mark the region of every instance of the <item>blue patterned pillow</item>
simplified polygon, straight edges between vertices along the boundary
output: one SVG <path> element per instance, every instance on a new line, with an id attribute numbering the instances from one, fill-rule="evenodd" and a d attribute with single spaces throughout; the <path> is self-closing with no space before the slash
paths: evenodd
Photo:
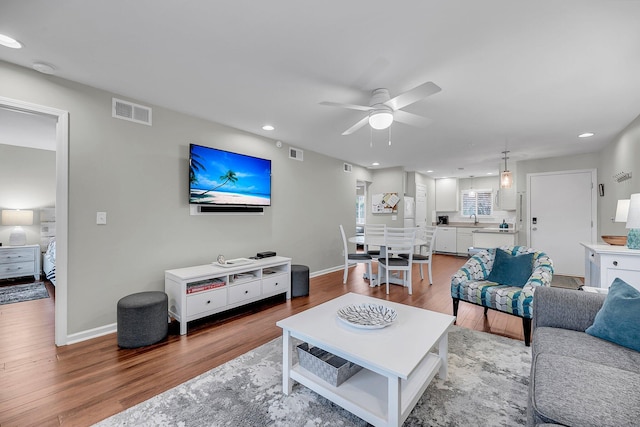
<path id="1" fill-rule="evenodd" d="M 528 253 L 515 256 L 501 249 L 496 249 L 493 266 L 487 280 L 504 285 L 523 287 L 527 282 L 532 273 L 534 253 Z"/>
<path id="2" fill-rule="evenodd" d="M 617 277 L 609 288 L 609 292 L 602 307 L 596 315 L 593 325 L 586 329 L 587 334 L 612 342 L 625 347 L 640 351 L 640 291 Z"/>

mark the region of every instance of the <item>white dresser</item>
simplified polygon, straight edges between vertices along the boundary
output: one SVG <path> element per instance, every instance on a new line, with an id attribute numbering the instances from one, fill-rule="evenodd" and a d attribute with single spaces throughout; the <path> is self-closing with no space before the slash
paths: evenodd
<path id="1" fill-rule="evenodd" d="M 0 246 L 0 279 L 14 278 L 28 276 L 34 276 L 35 280 L 40 280 L 40 245 L 26 245 L 24 246 Z"/>
<path id="2" fill-rule="evenodd" d="M 640 289 L 640 250 L 629 249 L 625 246 L 618 246 L 603 244 L 595 244 L 581 243 L 585 248 L 585 285 L 591 287 L 608 289 L 612 283 L 616 278 L 620 278 L 635 288 Z"/>

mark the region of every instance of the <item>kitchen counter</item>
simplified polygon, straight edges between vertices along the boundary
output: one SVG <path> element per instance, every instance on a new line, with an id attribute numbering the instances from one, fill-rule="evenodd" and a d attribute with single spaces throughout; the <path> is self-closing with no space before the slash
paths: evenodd
<path id="1" fill-rule="evenodd" d="M 516 234 L 517 232 L 514 228 L 502 229 L 495 227 L 485 227 L 487 228 L 482 228 L 473 230 L 473 233 L 491 233 L 510 234 Z"/>
<path id="2" fill-rule="evenodd" d="M 451 222 L 447 224 L 433 224 L 439 227 L 445 227 L 468 228 L 475 228 L 473 229 L 491 227 L 496 227 L 499 225 L 496 223 L 479 223 L 474 225 L 473 223 L 469 222 Z"/>

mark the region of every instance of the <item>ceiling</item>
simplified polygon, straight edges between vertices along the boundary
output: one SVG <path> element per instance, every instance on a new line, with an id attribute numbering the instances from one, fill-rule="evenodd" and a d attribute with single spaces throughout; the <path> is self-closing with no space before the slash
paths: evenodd
<path id="1" fill-rule="evenodd" d="M 392 2 L 379 0 L 271 1 L 232 0 L 211 2 L 163 0 L 59 0 L 2 0 L 0 7 L 0 32 L 20 40 L 25 48 L 17 50 L 0 46 L 0 59 L 29 68 L 38 60 L 54 66 L 56 76 L 97 87 L 139 102 L 159 105 L 368 167 L 379 161 L 381 168 L 399 166 L 434 177 L 483 175 L 497 170 L 506 146 L 511 161 L 585 153 L 600 150 L 640 113 L 640 0 L 552 0 L 530 1 L 498 0 L 411 0 Z M 394 123 L 391 128 L 391 147 L 387 131 L 373 131 L 367 126 L 346 137 L 340 134 L 367 114 L 319 104 L 324 101 L 367 105 L 372 89 L 388 88 L 392 97 L 428 81 L 436 83 L 443 90 L 404 109 L 433 120 L 425 129 Z M 578 133 L 595 132 L 592 138 L 577 138 Z M 266 123 L 276 126 L 272 132 L 260 129 Z"/>

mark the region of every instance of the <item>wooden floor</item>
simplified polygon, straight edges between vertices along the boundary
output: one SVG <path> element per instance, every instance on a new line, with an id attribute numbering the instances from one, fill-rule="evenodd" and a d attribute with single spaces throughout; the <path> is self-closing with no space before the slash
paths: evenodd
<path id="1" fill-rule="evenodd" d="M 88 426 L 158 394 L 236 357 L 279 336 L 282 331 L 274 324 L 279 320 L 348 292 L 354 292 L 445 313 L 451 314 L 450 277 L 467 259 L 437 254 L 433 262 L 434 283 L 429 287 L 427 278 L 422 283 L 416 265 L 413 276 L 413 295 L 409 296 L 406 288 L 392 284 L 389 297 L 385 293 L 384 287 L 372 288 L 362 278 L 363 264 L 351 269 L 347 285 L 342 285 L 342 271 L 311 279 L 310 296 L 295 298 L 289 301 L 278 298 L 227 314 L 190 323 L 188 336 L 180 336 L 177 322 L 172 323 L 168 338 L 157 344 L 139 349 L 124 350 L 117 347 L 116 335 L 112 334 L 80 343 L 61 347 L 54 346 L 54 299 L 50 298 L 0 306 L 0 426 Z M 457 325 L 523 340 L 522 319 L 490 310 L 486 319 L 481 307 L 461 302 Z M 55 290 L 49 285 L 51 295 Z"/>

